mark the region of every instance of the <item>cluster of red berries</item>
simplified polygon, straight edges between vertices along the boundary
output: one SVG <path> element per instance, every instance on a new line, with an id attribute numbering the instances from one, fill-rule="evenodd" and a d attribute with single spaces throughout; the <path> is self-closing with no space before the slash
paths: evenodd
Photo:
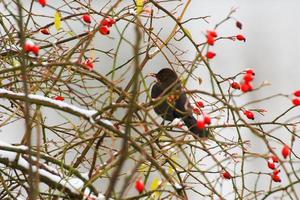
<path id="1" fill-rule="evenodd" d="M 278 163 L 279 162 L 278 158 L 274 155 L 273 155 L 268 159 L 267 163 L 269 168 L 273 170 L 276 168 L 275 163 Z"/>
<path id="2" fill-rule="evenodd" d="M 253 69 L 249 68 L 250 69 L 246 69 L 245 72 L 244 77 L 243 75 L 243 80 L 239 83 L 235 81 L 234 80 L 231 84 L 231 88 L 235 89 L 240 90 L 245 93 L 249 91 L 253 90 L 253 87 L 251 83 L 253 81 L 255 74 Z"/>
<path id="3" fill-rule="evenodd" d="M 206 43 L 211 46 L 213 46 L 218 35 L 217 35 L 216 31 L 212 30 L 208 30 L 210 31 L 207 31 L 206 38 Z M 216 53 L 212 51 L 208 51 L 206 54 L 206 58 L 209 59 L 213 59 L 216 55 Z M 244 41 L 245 43 L 246 39 L 243 35 L 239 34 L 240 35 L 236 35 L 235 38 L 240 41 Z M 237 22 L 237 27 L 241 29 L 241 23 L 239 22 Z"/>
<path id="4" fill-rule="evenodd" d="M 215 42 L 215 38 L 217 37 L 217 33 L 214 31 L 207 31 L 206 38 L 206 40 L 207 44 L 213 46 Z"/>
<path id="5" fill-rule="evenodd" d="M 106 18 L 102 20 L 100 24 L 99 31 L 102 35 L 108 35 L 110 32 L 109 28 L 115 23 L 115 20 L 112 18 Z M 82 17 L 83 21 L 88 24 L 92 23 L 91 22 L 91 16 L 88 14 L 84 14 Z M 46 4 L 46 0 L 38 0 L 39 4 L 44 7 Z M 49 35 L 49 30 L 47 29 L 43 29 L 40 31 L 44 34 Z"/>
<path id="6" fill-rule="evenodd" d="M 115 20 L 112 18 L 106 18 L 102 20 L 100 24 L 99 31 L 102 35 L 108 35 L 110 32 L 109 28 L 114 24 L 115 24 Z"/>
<path id="7" fill-rule="evenodd" d="M 279 175 L 278 175 L 280 171 L 280 169 L 277 169 L 273 170 L 273 172 L 271 176 L 273 181 L 276 182 L 281 182 L 281 179 Z"/>
<path id="8" fill-rule="evenodd" d="M 39 46 L 35 45 L 31 40 L 26 40 L 25 44 L 24 45 L 24 50 L 26 53 L 30 53 L 31 52 L 35 54 L 37 57 L 39 54 Z"/>
<path id="9" fill-rule="evenodd" d="M 206 125 L 207 125 L 211 124 L 211 120 L 210 116 L 206 115 L 202 113 L 202 118 L 197 120 L 197 127 L 200 129 L 204 129 Z M 198 115 L 201 115 L 201 111 L 200 109 L 204 107 L 204 103 L 201 101 L 196 102 L 196 107 L 193 108 L 193 112 Z"/>
<path id="10" fill-rule="evenodd" d="M 215 38 L 217 37 L 217 33 L 214 31 L 207 31 L 206 38 L 206 40 L 207 44 L 213 46 L 215 42 Z M 216 55 L 217 54 L 211 51 L 208 51 L 206 54 L 207 59 L 211 59 L 215 57 Z"/>
<path id="11" fill-rule="evenodd" d="M 300 97 L 299 99 L 300 95 L 300 90 L 296 90 L 294 93 L 295 98 L 292 99 L 292 103 L 296 106 L 299 106 L 300 104 Z"/>
<path id="12" fill-rule="evenodd" d="M 206 115 L 205 114 L 202 118 L 197 120 L 197 127 L 200 129 L 204 129 L 206 125 L 210 125 L 211 124 L 211 120 L 210 116 Z"/>
<path id="13" fill-rule="evenodd" d="M 202 101 L 198 101 L 198 103 L 197 101 L 195 105 L 197 106 L 193 108 L 193 112 L 197 115 L 200 115 L 201 113 L 200 109 L 204 107 L 204 103 Z"/>
<path id="14" fill-rule="evenodd" d="M 274 171 L 273 172 L 271 175 L 272 180 L 275 182 L 281 182 L 281 179 L 279 175 L 280 169 L 276 168 L 275 164 L 278 163 L 279 163 L 279 159 L 274 155 L 273 155 L 268 159 L 267 163 L 268 167 L 269 168 Z M 291 153 L 290 148 L 288 145 L 284 145 L 282 148 L 281 152 L 282 156 L 286 159 L 290 154 Z"/>
<path id="15" fill-rule="evenodd" d="M 253 70 L 254 69 L 247 69 L 245 72 L 244 77 L 243 75 L 243 80 L 241 84 L 241 91 L 245 93 L 249 91 L 253 90 L 253 88 L 251 84 L 251 83 L 254 78 L 255 74 Z"/>
<path id="16" fill-rule="evenodd" d="M 113 18 L 107 17 L 109 18 L 104 18 L 100 23 L 99 32 L 103 35 L 108 35 L 110 32 L 110 30 L 109 30 L 112 25 L 115 24 L 115 20 Z M 85 23 L 90 24 L 91 22 L 91 18 L 89 14 L 84 14 L 82 18 Z"/>

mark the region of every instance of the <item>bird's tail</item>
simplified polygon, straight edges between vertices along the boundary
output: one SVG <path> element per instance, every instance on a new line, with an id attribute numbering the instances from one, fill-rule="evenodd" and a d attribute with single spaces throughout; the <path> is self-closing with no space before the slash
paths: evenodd
<path id="1" fill-rule="evenodd" d="M 208 137 L 209 133 L 207 129 L 201 129 L 197 127 L 197 120 L 191 115 L 187 115 L 189 116 L 186 116 L 182 118 L 185 124 L 191 132 L 192 132 L 198 136 L 202 138 L 204 137 Z"/>

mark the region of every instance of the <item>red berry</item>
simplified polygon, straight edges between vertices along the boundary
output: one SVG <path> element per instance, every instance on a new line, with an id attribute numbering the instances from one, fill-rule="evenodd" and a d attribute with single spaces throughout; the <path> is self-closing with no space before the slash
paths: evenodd
<path id="1" fill-rule="evenodd" d="M 251 82 L 244 82 L 241 86 L 242 93 L 243 92 L 245 93 L 252 90 L 253 89 L 251 84 L 249 83 Z"/>
<path id="2" fill-rule="evenodd" d="M 84 16 L 83 14 L 83 18 L 82 16 L 84 22 L 89 23 L 91 23 L 91 19 L 90 15 L 86 14 Z"/>
<path id="3" fill-rule="evenodd" d="M 274 175 L 272 175 L 272 180 L 275 182 L 281 182 L 281 178 L 277 175 L 272 174 Z"/>
<path id="4" fill-rule="evenodd" d="M 253 80 L 254 78 L 252 74 L 248 73 L 246 73 L 243 78 L 246 82 L 249 82 Z"/>
<path id="5" fill-rule="evenodd" d="M 275 165 L 272 161 L 272 163 L 268 162 L 268 167 L 271 169 L 275 169 Z"/>
<path id="6" fill-rule="evenodd" d="M 144 184 L 141 180 L 137 180 L 135 186 L 136 190 L 140 193 L 142 193 L 144 189 Z"/>
<path id="7" fill-rule="evenodd" d="M 115 24 L 115 20 L 112 18 L 106 18 L 102 20 L 101 25 L 101 26 L 105 26 L 110 27 L 114 24 Z"/>
<path id="8" fill-rule="evenodd" d="M 208 51 L 206 55 L 207 58 L 210 59 L 214 58 L 216 55 L 214 52 Z"/>
<path id="9" fill-rule="evenodd" d="M 202 101 L 198 101 L 197 103 L 196 101 L 196 105 L 199 109 L 200 108 L 204 107 L 204 103 Z"/>
<path id="10" fill-rule="evenodd" d="M 31 50 L 37 57 L 39 54 L 39 47 L 36 45 L 34 45 L 31 49 Z"/>
<path id="11" fill-rule="evenodd" d="M 283 157 L 286 159 L 290 154 L 291 150 L 290 152 L 290 147 L 288 145 L 284 145 L 281 152 Z"/>
<path id="12" fill-rule="evenodd" d="M 33 42 L 30 40 L 26 40 L 26 41 L 24 45 L 24 51 L 27 53 L 31 52 L 33 47 L 34 46 L 35 46 Z"/>
<path id="13" fill-rule="evenodd" d="M 50 33 L 48 28 L 44 28 L 40 30 L 42 34 L 47 35 L 51 34 Z"/>
<path id="14" fill-rule="evenodd" d="M 108 35 L 110 32 L 108 26 L 101 25 L 99 29 L 99 32 L 103 35 Z"/>
<path id="15" fill-rule="evenodd" d="M 249 111 L 250 110 L 246 110 L 245 109 L 244 114 L 248 119 L 250 119 L 254 120 L 254 116 L 253 112 Z"/>
<path id="16" fill-rule="evenodd" d="M 217 33 L 214 31 L 207 31 L 207 35 L 213 37 L 217 37 Z"/>
<path id="17" fill-rule="evenodd" d="M 244 71 L 248 74 L 252 74 L 254 77 L 255 74 L 253 69 L 249 68 Z"/>
<path id="18" fill-rule="evenodd" d="M 213 36 L 209 35 L 206 36 L 207 40 L 207 43 L 212 46 L 214 45 L 215 40 Z"/>
<path id="19" fill-rule="evenodd" d="M 60 101 L 64 101 L 64 97 L 60 96 L 55 96 L 54 99 Z"/>
<path id="20" fill-rule="evenodd" d="M 210 116 L 206 115 L 204 117 L 204 123 L 209 125 L 210 123 L 211 125 L 211 120 Z"/>
<path id="21" fill-rule="evenodd" d="M 31 51 L 31 46 L 25 44 L 24 46 L 24 50 L 27 54 L 28 53 Z"/>
<path id="22" fill-rule="evenodd" d="M 300 90 L 296 90 L 294 93 L 294 94 L 296 97 L 300 97 Z"/>
<path id="23" fill-rule="evenodd" d="M 91 71 L 93 70 L 94 66 L 93 61 L 91 59 L 87 59 L 83 64 L 85 68 L 86 68 Z"/>
<path id="24" fill-rule="evenodd" d="M 242 41 L 244 41 L 245 43 L 246 39 L 243 35 L 236 35 L 237 40 Z"/>
<path id="25" fill-rule="evenodd" d="M 231 85 L 232 88 L 235 89 L 239 90 L 241 88 L 239 83 L 237 82 L 232 82 Z"/>
<path id="26" fill-rule="evenodd" d="M 197 123 L 197 127 L 200 129 L 204 129 L 205 128 L 205 124 L 204 120 L 198 120 Z"/>
<path id="27" fill-rule="evenodd" d="M 278 175 L 280 171 L 279 169 L 276 169 L 273 171 L 273 175 Z"/>
<path id="28" fill-rule="evenodd" d="M 295 106 L 299 106 L 300 104 L 300 99 L 296 98 L 295 97 L 292 101 L 292 102 Z"/>
<path id="29" fill-rule="evenodd" d="M 38 1 L 43 8 L 46 4 L 46 0 L 38 0 Z"/>
<path id="30" fill-rule="evenodd" d="M 240 29 L 242 29 L 242 23 L 238 21 L 236 21 L 236 27 Z"/>
<path id="31" fill-rule="evenodd" d="M 231 179 L 231 176 L 229 172 L 225 171 L 222 173 L 222 176 L 223 178 L 228 180 Z"/>
<path id="32" fill-rule="evenodd" d="M 267 163 L 269 168 L 271 169 L 275 169 L 275 164 L 272 159 L 269 159 Z"/>
<path id="33" fill-rule="evenodd" d="M 201 113 L 199 109 L 197 108 L 193 108 L 193 113 L 197 114 L 195 115 L 200 115 Z"/>
<path id="34" fill-rule="evenodd" d="M 279 161 L 279 159 L 274 155 L 272 155 L 271 158 L 274 163 L 278 163 Z"/>

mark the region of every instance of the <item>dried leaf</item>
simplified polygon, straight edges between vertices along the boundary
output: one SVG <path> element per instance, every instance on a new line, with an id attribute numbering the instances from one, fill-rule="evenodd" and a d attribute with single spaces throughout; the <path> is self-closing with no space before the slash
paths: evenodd
<path id="1" fill-rule="evenodd" d="M 236 27 L 240 29 L 242 29 L 242 23 L 238 21 L 236 21 Z"/>

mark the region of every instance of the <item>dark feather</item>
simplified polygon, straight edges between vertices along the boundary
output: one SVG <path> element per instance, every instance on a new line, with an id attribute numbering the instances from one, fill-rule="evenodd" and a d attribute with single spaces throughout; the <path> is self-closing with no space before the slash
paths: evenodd
<path id="1" fill-rule="evenodd" d="M 157 103 L 154 107 L 154 111 L 164 119 L 172 122 L 176 118 L 182 118 L 185 124 L 189 129 L 192 132 L 200 137 L 208 137 L 208 131 L 204 129 L 199 129 L 197 126 L 197 121 L 192 114 L 192 108 L 185 92 L 182 88 L 179 80 L 176 73 L 172 69 L 165 68 L 161 70 L 156 74 L 157 82 L 153 86 L 151 90 L 151 97 L 155 99 L 161 98 L 161 101 Z M 173 102 L 168 100 L 166 96 L 172 95 L 173 93 L 176 97 Z"/>

